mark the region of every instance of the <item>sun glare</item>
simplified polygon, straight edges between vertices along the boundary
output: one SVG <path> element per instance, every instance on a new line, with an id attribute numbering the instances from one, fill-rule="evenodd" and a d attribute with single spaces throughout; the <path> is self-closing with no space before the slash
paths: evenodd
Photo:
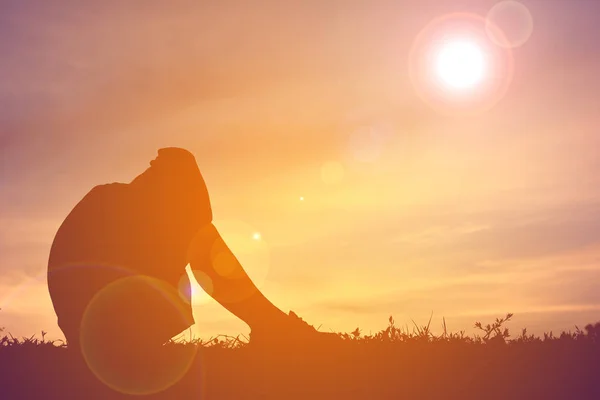
<path id="1" fill-rule="evenodd" d="M 455 89 L 466 89 L 474 87 L 483 80 L 485 69 L 485 63 L 482 50 L 475 43 L 463 40 L 456 40 L 445 43 L 438 53 L 436 61 L 436 69 L 438 77 L 445 85 Z"/>

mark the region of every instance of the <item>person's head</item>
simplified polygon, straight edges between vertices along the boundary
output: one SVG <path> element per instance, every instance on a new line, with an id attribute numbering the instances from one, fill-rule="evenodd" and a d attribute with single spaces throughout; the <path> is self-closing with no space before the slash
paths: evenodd
<path id="1" fill-rule="evenodd" d="M 208 192 L 203 178 L 192 153 L 182 148 L 169 147 L 159 149 L 157 157 L 150 162 L 150 167 L 132 181 L 130 185 L 162 202 L 166 212 L 173 215 L 183 223 L 198 226 L 212 221 L 212 214 Z"/>

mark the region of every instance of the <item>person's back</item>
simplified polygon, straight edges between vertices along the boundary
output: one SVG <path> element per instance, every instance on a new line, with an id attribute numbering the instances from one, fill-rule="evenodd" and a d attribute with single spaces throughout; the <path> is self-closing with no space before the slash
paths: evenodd
<path id="1" fill-rule="evenodd" d="M 75 207 L 58 230 L 51 249 L 48 267 L 48 286 L 60 327 L 65 335 L 69 346 L 78 348 L 82 334 L 90 333 L 81 331 L 86 313 L 94 312 L 95 335 L 105 335 L 106 340 L 120 340 L 124 345 L 134 338 L 138 342 L 164 342 L 193 324 L 190 302 L 173 294 L 182 283 L 189 286 L 185 270 L 187 249 L 192 236 L 201 225 L 210 222 L 212 216 L 204 183 L 198 172 L 192 170 L 193 180 L 179 171 L 184 163 L 187 170 L 195 161 L 192 155 L 180 149 L 161 149 L 156 164 L 129 184 L 114 183 L 95 187 Z M 125 291 L 110 290 L 127 276 L 147 276 L 153 279 L 144 285 L 139 281 Z M 104 309 L 94 308 L 96 303 L 102 303 Z"/>

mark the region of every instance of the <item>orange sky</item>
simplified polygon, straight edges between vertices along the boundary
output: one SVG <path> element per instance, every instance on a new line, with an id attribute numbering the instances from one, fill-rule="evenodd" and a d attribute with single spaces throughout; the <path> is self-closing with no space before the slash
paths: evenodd
<path id="1" fill-rule="evenodd" d="M 475 320 L 487 321 L 509 312 L 515 313 L 513 328 L 528 327 L 532 331 L 571 329 L 600 319 L 600 298 L 596 289 L 600 276 L 600 193 L 597 174 L 599 66 L 596 20 L 598 6 L 583 0 L 524 1 L 534 18 L 534 32 L 526 44 L 513 51 L 515 74 L 508 91 L 492 110 L 470 117 L 453 118 L 438 114 L 419 99 L 410 81 L 407 67 L 410 47 L 422 28 L 434 18 L 457 11 L 486 14 L 495 1 L 399 1 L 265 2 L 259 6 L 230 0 L 206 8 L 192 1 L 96 2 L 58 1 L 50 7 L 44 1 L 9 1 L 0 16 L 0 267 L 0 324 L 17 336 L 48 331 L 50 337 L 61 337 L 45 285 L 46 262 L 53 235 L 70 209 L 95 184 L 129 180 L 145 169 L 159 147 L 180 146 L 193 151 L 209 187 L 216 223 L 254 279 L 273 302 L 325 330 L 348 331 L 360 326 L 365 332 L 383 329 L 390 314 L 399 324 L 426 323 L 432 311 L 436 330 L 444 316 L 450 329 L 470 331 Z M 201 295 L 195 306 L 198 336 L 247 333 L 248 327 Z M 355 141 L 364 131 L 377 133 L 375 141 Z M 261 232 L 260 244 L 251 238 L 254 232 Z"/>

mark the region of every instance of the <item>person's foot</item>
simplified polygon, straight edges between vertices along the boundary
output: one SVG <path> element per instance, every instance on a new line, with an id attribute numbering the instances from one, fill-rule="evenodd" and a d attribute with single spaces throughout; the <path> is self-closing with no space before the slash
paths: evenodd
<path id="1" fill-rule="evenodd" d="M 341 341 L 341 339 L 337 333 L 323 332 L 319 331 L 299 317 L 295 312 L 290 311 L 283 323 L 278 326 L 274 326 L 263 329 L 253 329 L 250 335 L 250 345 L 263 347 L 295 347 L 305 345 L 313 346 L 318 345 L 325 345 L 336 342 Z"/>

